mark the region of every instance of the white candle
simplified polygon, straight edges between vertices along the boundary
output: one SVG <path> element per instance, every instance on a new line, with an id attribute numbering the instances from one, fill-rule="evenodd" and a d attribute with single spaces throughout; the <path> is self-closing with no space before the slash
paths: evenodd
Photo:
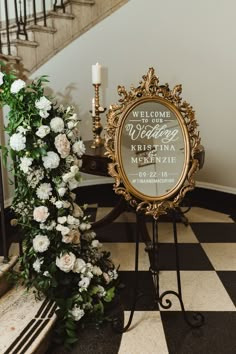
<path id="1" fill-rule="evenodd" d="M 92 83 L 95 84 L 101 84 L 101 65 L 98 63 L 94 64 L 96 65 L 92 65 Z"/>
<path id="2" fill-rule="evenodd" d="M 93 98 L 92 101 L 92 116 L 95 117 L 95 98 Z"/>

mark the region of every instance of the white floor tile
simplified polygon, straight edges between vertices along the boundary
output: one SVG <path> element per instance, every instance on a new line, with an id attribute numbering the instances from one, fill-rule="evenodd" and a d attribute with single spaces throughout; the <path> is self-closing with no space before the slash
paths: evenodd
<path id="1" fill-rule="evenodd" d="M 201 245 L 215 269 L 215 270 L 219 270 L 236 271 L 236 243 L 202 243 Z"/>
<path id="2" fill-rule="evenodd" d="M 228 294 L 215 271 L 181 271 L 182 294 L 185 310 L 190 311 L 236 311 L 235 307 Z M 165 291 L 172 290 L 177 292 L 176 271 L 162 271 L 160 274 L 160 291 L 161 295 Z M 172 300 L 172 307 L 168 310 L 179 311 L 181 310 L 178 298 L 173 295 L 169 295 L 163 298 Z M 161 310 L 166 311 L 162 307 Z"/>
<path id="3" fill-rule="evenodd" d="M 196 207 L 192 207 L 189 212 L 188 212 L 184 215 L 188 218 L 189 222 L 203 222 L 201 223 L 208 222 L 225 222 L 232 223 L 234 222 L 228 215 L 218 212 L 207 209 Z"/>
<path id="4" fill-rule="evenodd" d="M 168 351 L 162 324 L 160 313 L 156 311 L 152 312 L 146 311 L 136 311 L 134 314 L 133 320 L 129 331 L 125 332 L 122 337 L 120 348 L 118 354 L 152 354 L 156 353 L 161 354 L 168 354 Z M 129 316 L 129 312 L 125 312 L 125 323 L 126 325 Z"/>
<path id="5" fill-rule="evenodd" d="M 178 242 L 181 243 L 199 243 L 195 235 L 190 226 L 186 226 L 182 223 L 178 223 L 177 226 L 177 232 Z M 158 223 L 158 238 L 160 243 L 174 243 L 173 224 L 168 222 L 164 222 L 162 223 Z M 147 228 L 150 236 L 151 234 L 152 236 L 152 223 L 147 223 Z"/>
<path id="6" fill-rule="evenodd" d="M 103 249 L 111 252 L 111 258 L 116 267 L 120 265 L 120 266 L 119 270 L 130 271 L 135 269 L 135 243 L 104 243 L 103 245 Z M 139 249 L 139 270 L 149 270 L 149 260 L 147 252 L 145 252 L 145 244 L 141 243 L 140 242 Z"/>

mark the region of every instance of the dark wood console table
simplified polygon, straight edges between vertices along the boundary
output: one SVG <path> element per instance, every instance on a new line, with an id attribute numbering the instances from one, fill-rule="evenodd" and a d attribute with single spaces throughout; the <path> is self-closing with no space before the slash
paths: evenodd
<path id="1" fill-rule="evenodd" d="M 104 155 L 106 150 L 104 146 L 95 148 L 91 148 L 92 140 L 90 141 L 86 141 L 84 142 L 86 149 L 85 153 L 82 157 L 82 165 L 80 169 L 81 172 L 94 175 L 110 177 L 108 173 L 108 164 L 110 161 L 110 159 Z M 115 207 L 106 216 L 99 220 L 93 223 L 93 229 L 98 229 L 96 228 L 102 227 L 112 222 L 120 215 L 127 210 L 127 202 L 122 196 L 119 201 Z M 201 169 L 204 163 L 205 155 L 205 151 L 203 146 L 200 146 L 200 148 L 196 155 L 199 162 L 199 169 Z M 187 226 L 188 224 L 188 220 L 183 213 L 180 208 L 177 208 L 177 220 L 183 223 Z"/>
<path id="2" fill-rule="evenodd" d="M 104 155 L 105 151 L 106 151 L 104 147 L 91 148 L 92 141 L 86 141 L 84 142 L 86 150 L 82 158 L 82 165 L 80 169 L 81 172 L 98 176 L 103 176 L 110 177 L 108 173 L 108 164 L 110 161 L 110 159 Z M 120 215 L 125 211 L 127 207 L 127 203 L 123 197 L 121 197 L 116 206 L 106 216 L 99 220 L 93 223 L 93 229 L 97 229 L 106 225 L 112 222 Z"/>

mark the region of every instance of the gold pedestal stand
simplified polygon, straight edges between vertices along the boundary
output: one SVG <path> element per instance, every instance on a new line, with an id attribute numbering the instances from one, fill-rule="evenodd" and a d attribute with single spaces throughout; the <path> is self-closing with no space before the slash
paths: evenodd
<path id="1" fill-rule="evenodd" d="M 100 107 L 99 98 L 99 88 L 100 84 L 93 84 L 93 85 L 95 89 L 95 116 L 94 116 L 92 111 L 93 127 L 92 129 L 93 133 L 93 141 L 91 147 L 95 149 L 95 148 L 100 147 L 104 145 L 104 139 L 100 138 L 102 137 L 100 136 L 103 129 L 101 122 L 100 115 L 100 114 L 105 112 L 106 108 Z"/>

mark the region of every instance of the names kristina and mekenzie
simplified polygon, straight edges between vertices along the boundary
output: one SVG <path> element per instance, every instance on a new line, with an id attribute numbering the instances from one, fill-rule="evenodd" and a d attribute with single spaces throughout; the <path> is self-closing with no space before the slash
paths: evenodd
<path id="1" fill-rule="evenodd" d="M 159 163 L 162 164 L 175 164 L 177 160 L 176 156 L 162 156 L 164 155 L 158 156 L 158 151 L 175 151 L 175 146 L 173 143 L 179 139 L 179 129 L 175 128 L 169 128 L 167 123 L 162 124 L 159 122 L 163 121 L 163 118 L 171 118 L 171 112 L 169 111 L 159 112 L 161 111 L 133 111 L 132 113 L 134 118 L 141 118 L 141 122 L 140 124 L 140 120 L 129 122 L 125 125 L 125 129 L 132 142 L 138 141 L 138 144 L 130 144 L 130 150 L 136 152 L 136 156 L 131 156 L 131 163 L 140 165 L 153 164 Z M 150 139 L 155 139 L 157 143 L 155 144 L 142 144 L 141 141 L 143 139 L 146 141 Z M 150 125 L 150 121 L 155 123 Z"/>

